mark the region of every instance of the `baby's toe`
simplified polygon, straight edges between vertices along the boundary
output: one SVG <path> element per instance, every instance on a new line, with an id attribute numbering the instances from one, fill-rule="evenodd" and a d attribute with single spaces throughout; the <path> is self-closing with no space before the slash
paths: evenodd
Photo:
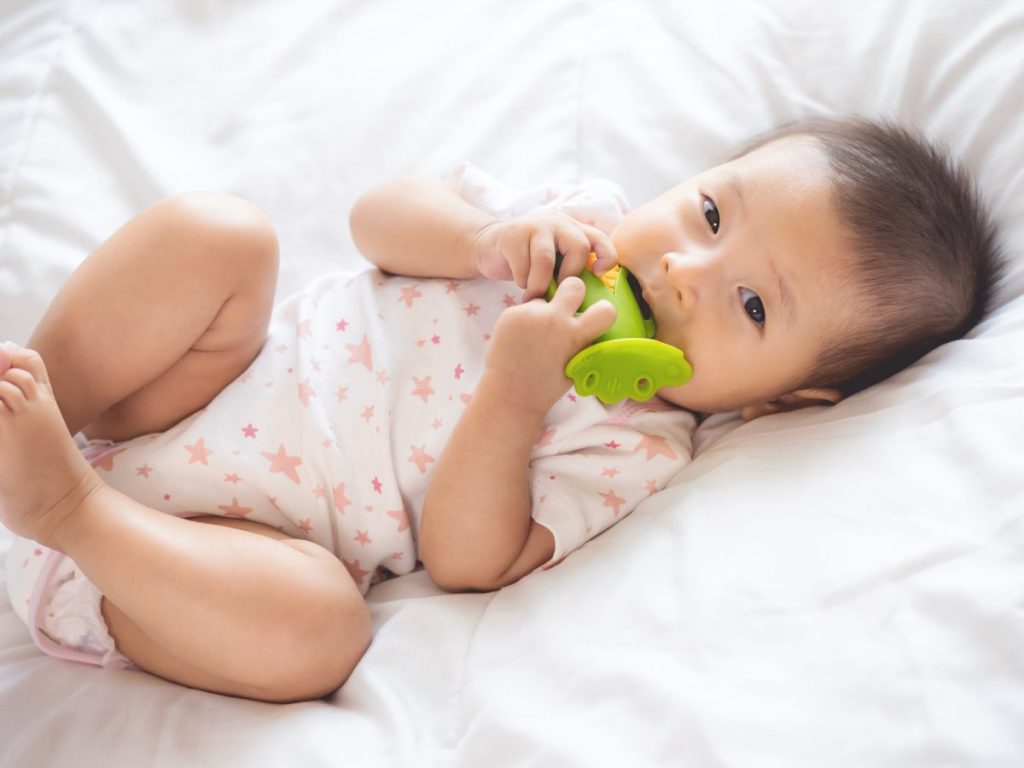
<path id="1" fill-rule="evenodd" d="M 26 400 L 34 400 L 38 393 L 36 380 L 30 372 L 20 368 L 12 367 L 5 372 L 0 378 L 17 386 L 23 394 Z"/>
<path id="2" fill-rule="evenodd" d="M 48 375 L 46 371 L 45 365 L 40 355 L 34 350 L 15 345 L 11 345 L 8 350 L 11 354 L 10 367 L 27 370 L 37 382 L 49 384 Z"/>
<path id="3" fill-rule="evenodd" d="M 19 387 L 5 379 L 0 381 L 0 402 L 11 412 L 17 413 L 24 409 L 26 402 L 24 395 Z"/>
<path id="4" fill-rule="evenodd" d="M 0 344 L 0 377 L 10 367 L 11 361 L 11 353 L 6 344 Z"/>

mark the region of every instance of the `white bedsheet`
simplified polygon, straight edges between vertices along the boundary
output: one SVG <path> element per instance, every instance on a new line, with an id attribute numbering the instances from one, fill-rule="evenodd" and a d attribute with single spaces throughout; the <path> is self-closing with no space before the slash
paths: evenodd
<path id="1" fill-rule="evenodd" d="M 750 134 L 804 114 L 854 111 L 891 116 L 920 125 L 963 157 L 991 203 L 1011 265 L 996 314 L 967 339 L 945 346 L 895 378 L 832 408 L 769 417 L 743 426 L 718 417 L 701 429 L 723 429 L 669 489 L 558 566 L 492 595 L 444 595 L 421 572 L 374 587 L 374 644 L 346 686 L 332 700 L 279 707 L 189 690 L 141 673 L 79 666 L 39 655 L 0 588 L 0 766 L 604 766 L 915 768 L 1024 766 L 1024 88 L 1024 4 L 1013 2 L 871 0 L 686 3 L 665 0 L 278 2 L 9 0 L 0 4 L 0 335 L 23 343 L 60 284 L 85 255 L 139 209 L 170 193 L 201 188 L 240 193 L 266 210 L 278 230 L 283 254 L 279 298 L 327 269 L 366 267 L 347 234 L 348 207 L 371 184 L 404 172 L 444 174 L 464 158 L 515 184 L 612 177 L 638 204 L 716 161 Z"/>

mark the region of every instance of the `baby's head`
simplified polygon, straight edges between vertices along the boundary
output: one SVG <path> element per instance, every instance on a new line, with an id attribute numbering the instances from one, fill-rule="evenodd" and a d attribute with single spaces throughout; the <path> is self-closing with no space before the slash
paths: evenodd
<path id="1" fill-rule="evenodd" d="M 900 370 L 944 342 L 963 336 L 987 313 L 1001 269 L 994 229 L 966 173 L 932 145 L 897 126 L 857 119 L 811 119 L 785 126 L 755 140 L 730 161 L 696 176 L 628 214 L 611 234 L 620 262 L 637 277 L 654 314 L 658 339 L 683 349 L 695 370 L 687 385 L 659 390 L 659 396 L 686 408 L 707 413 L 740 409 L 745 419 L 809 404 L 834 403 Z"/>

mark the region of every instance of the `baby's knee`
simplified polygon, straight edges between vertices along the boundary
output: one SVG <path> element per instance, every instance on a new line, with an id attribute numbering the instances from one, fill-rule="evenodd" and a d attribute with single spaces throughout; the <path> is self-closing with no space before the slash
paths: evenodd
<path id="1" fill-rule="evenodd" d="M 371 611 L 357 590 L 354 595 L 346 590 L 338 590 L 333 597 L 326 598 L 318 613 L 321 620 L 314 622 L 316 628 L 303 633 L 300 641 L 301 645 L 284 666 L 279 666 L 271 680 L 264 677 L 259 681 L 263 699 L 282 703 L 318 699 L 333 694 L 347 681 L 370 646 L 372 638 Z"/>
<path id="2" fill-rule="evenodd" d="M 166 198 L 155 205 L 153 211 L 164 219 L 164 224 L 193 240 L 192 253 L 204 254 L 207 259 L 212 251 L 219 261 L 223 259 L 236 261 L 247 272 L 257 269 L 271 269 L 276 273 L 278 262 L 279 246 L 276 233 L 269 219 L 261 209 L 243 198 L 225 193 L 196 191 L 183 193 Z"/>

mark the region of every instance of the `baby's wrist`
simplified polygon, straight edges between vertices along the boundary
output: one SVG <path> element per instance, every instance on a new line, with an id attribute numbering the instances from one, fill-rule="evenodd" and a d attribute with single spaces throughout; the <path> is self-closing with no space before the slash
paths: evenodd
<path id="1" fill-rule="evenodd" d="M 531 388 L 522 386 L 521 382 L 512 381 L 501 372 L 486 368 L 473 394 L 473 400 L 483 402 L 489 411 L 499 410 L 508 411 L 518 418 L 537 422 L 538 427 L 543 422 L 554 403 L 541 396 Z"/>
<path id="2" fill-rule="evenodd" d="M 480 277 L 487 277 L 482 267 L 485 262 L 485 256 L 494 248 L 493 237 L 494 231 L 502 224 L 501 220 L 492 217 L 490 220 L 474 228 L 468 235 L 469 245 L 467 249 L 467 255 L 468 266 Z"/>

